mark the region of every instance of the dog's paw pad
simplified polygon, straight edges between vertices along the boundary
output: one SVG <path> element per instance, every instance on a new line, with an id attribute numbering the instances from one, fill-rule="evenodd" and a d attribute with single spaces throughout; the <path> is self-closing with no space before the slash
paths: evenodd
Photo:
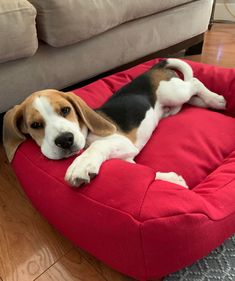
<path id="1" fill-rule="evenodd" d="M 97 175 L 97 173 L 90 172 L 88 175 L 89 175 L 90 179 L 92 179 L 96 177 Z"/>
<path id="2" fill-rule="evenodd" d="M 98 162 L 94 159 L 90 159 L 82 155 L 77 158 L 74 161 L 69 167 L 66 173 L 65 177 L 65 181 L 73 187 L 80 187 L 86 184 L 90 183 L 91 180 L 98 174 L 100 166 L 100 163 Z"/>
<path id="3" fill-rule="evenodd" d="M 66 175 L 65 177 L 65 181 L 73 188 L 75 189 L 79 187 L 81 187 L 89 183 L 90 181 L 91 180 L 87 177 L 88 178 L 84 178 L 77 176 L 74 175 L 69 177 L 69 176 Z"/>

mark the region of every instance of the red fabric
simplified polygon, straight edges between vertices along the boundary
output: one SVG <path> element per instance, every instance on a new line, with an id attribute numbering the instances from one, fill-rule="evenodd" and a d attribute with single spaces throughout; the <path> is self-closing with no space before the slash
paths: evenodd
<path id="1" fill-rule="evenodd" d="M 107 161 L 102 165 L 100 173 L 90 184 L 79 190 L 70 189 L 64 181 L 65 171 L 74 158 L 56 161 L 46 159 L 32 140 L 28 140 L 19 147 L 13 162 L 13 167 L 26 193 L 34 205 L 51 224 L 76 244 L 121 272 L 141 280 L 158 278 L 192 263 L 207 254 L 235 231 L 235 119 L 235 70 L 189 62 L 193 68 L 195 74 L 209 89 L 224 95 L 228 102 L 228 109 L 223 113 L 187 106 L 178 114 L 162 120 L 147 145 L 136 158 L 137 165 L 114 159 Z M 120 87 L 151 67 L 158 60 L 153 60 L 146 63 L 100 80 L 73 92 L 82 97 L 91 107 L 98 107 Z M 189 185 L 191 190 L 167 182 L 154 180 L 156 171 L 174 171 L 183 176 Z"/>

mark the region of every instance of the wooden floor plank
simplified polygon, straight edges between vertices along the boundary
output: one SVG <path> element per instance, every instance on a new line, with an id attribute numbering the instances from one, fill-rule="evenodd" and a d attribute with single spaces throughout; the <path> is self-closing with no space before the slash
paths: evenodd
<path id="1" fill-rule="evenodd" d="M 45 273 L 34 281 L 108 281 L 96 272 L 96 271 L 93 267 L 76 249 L 72 249 L 71 251 L 64 256 L 54 265 L 48 269 Z M 109 279 L 110 281 L 113 280 Z"/>
<path id="2" fill-rule="evenodd" d="M 26 198 L 19 191 L 19 186 L 7 162 L 1 144 L 0 151 L 1 166 L 0 179 L 0 276 L 5 281 L 32 281 L 54 263 L 72 247 L 71 243 L 58 234 L 37 212 L 30 204 Z"/>
<path id="3" fill-rule="evenodd" d="M 186 58 L 195 61 L 199 61 L 204 63 L 216 65 L 226 67 L 235 67 L 235 24 L 214 24 L 211 30 L 206 33 L 203 49 L 202 55 L 190 56 Z"/>

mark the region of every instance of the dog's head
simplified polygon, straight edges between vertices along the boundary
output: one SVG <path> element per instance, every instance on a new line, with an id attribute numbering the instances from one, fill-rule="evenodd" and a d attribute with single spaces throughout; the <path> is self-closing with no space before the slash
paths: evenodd
<path id="1" fill-rule="evenodd" d="M 7 112 L 4 117 L 3 134 L 3 142 L 9 161 L 13 159 L 15 152 L 20 144 L 26 139 L 27 135 L 30 135 L 41 148 L 42 153 L 48 158 L 53 159 L 59 159 L 71 156 L 80 150 L 85 147 L 86 138 L 88 130 L 97 135 L 102 136 L 106 136 L 115 132 L 116 128 L 114 125 L 102 117 L 93 110 L 79 97 L 72 93 L 65 93 L 54 90 L 44 90 L 34 93 L 23 102 Z"/>

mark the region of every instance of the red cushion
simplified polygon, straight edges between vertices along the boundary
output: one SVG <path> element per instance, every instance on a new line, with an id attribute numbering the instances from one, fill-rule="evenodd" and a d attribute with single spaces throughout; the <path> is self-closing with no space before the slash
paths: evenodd
<path id="1" fill-rule="evenodd" d="M 228 108 L 226 112 L 221 113 L 195 107 L 185 106 L 179 114 L 162 120 L 148 143 L 136 159 L 137 165 L 114 159 L 107 161 L 102 165 L 100 173 L 90 184 L 81 189 L 73 190 L 63 180 L 67 168 L 74 158 L 56 161 L 46 159 L 32 140 L 28 140 L 19 147 L 13 162 L 13 167 L 26 193 L 34 205 L 45 218 L 62 233 L 76 244 L 121 272 L 141 280 L 152 279 L 163 276 L 188 265 L 207 254 L 235 231 L 235 109 L 235 70 L 222 68 L 190 62 L 196 76 L 210 89 L 224 95 L 228 102 Z M 129 70 L 107 77 L 74 92 L 85 100 L 91 107 L 98 107 L 120 87 L 151 67 L 158 60 L 152 60 Z M 168 172 L 173 171 L 182 175 L 190 186 L 190 191 L 175 184 L 154 180 L 156 171 Z"/>

